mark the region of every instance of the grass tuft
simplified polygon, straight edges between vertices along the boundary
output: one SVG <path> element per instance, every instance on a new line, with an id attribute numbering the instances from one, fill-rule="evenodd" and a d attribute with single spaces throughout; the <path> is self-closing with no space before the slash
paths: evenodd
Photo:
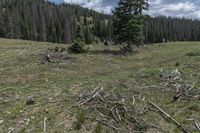
<path id="1" fill-rule="evenodd" d="M 95 129 L 95 133 L 103 133 L 103 128 L 101 124 L 99 123 L 98 123 Z"/>
<path id="2" fill-rule="evenodd" d="M 81 129 L 83 124 L 84 124 L 86 119 L 84 111 L 80 110 L 79 110 L 76 115 L 76 124 L 75 128 L 78 130 L 80 130 Z"/>

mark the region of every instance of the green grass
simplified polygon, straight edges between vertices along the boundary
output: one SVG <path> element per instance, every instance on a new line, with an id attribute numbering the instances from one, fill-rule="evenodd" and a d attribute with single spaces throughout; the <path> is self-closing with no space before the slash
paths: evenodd
<path id="1" fill-rule="evenodd" d="M 116 91 L 120 92 L 125 89 L 119 84 L 126 83 L 130 86 L 134 87 L 136 81 L 142 84 L 140 86 L 151 85 L 155 85 L 161 82 L 151 77 L 151 76 L 159 73 L 159 68 L 169 70 L 178 69 L 186 75 L 191 75 L 191 77 L 184 77 L 190 82 L 195 82 L 199 87 L 200 69 L 200 56 L 188 55 L 188 53 L 200 53 L 200 42 L 183 42 L 169 43 L 161 47 L 157 44 L 139 49 L 137 54 L 130 56 L 125 56 L 109 54 L 108 50 L 118 50 L 118 46 L 112 47 L 113 46 L 106 47 L 97 45 L 92 46 L 88 54 L 75 54 L 63 53 L 66 57 L 71 56 L 77 59 L 74 61 L 62 60 L 58 63 L 41 64 L 42 56 L 49 48 L 53 49 L 56 47 L 65 48 L 69 45 L 17 40 L 0 39 L 0 120 L 3 119 L 4 121 L 0 126 L 0 132 L 7 132 L 9 127 L 13 127 L 15 132 L 39 132 L 43 131 L 43 121 L 44 117 L 48 117 L 48 131 L 63 132 L 64 126 L 68 126 L 77 120 L 75 120 L 77 109 L 72 107 L 76 101 L 74 95 L 91 90 L 98 86 L 103 86 L 108 89 L 112 89 L 116 87 Z M 194 123 L 196 120 L 200 120 L 199 104 L 199 100 L 189 101 L 185 100 L 174 103 L 169 103 L 174 93 L 169 91 L 163 93 L 163 90 L 151 90 L 141 90 L 145 96 L 157 104 L 175 118 L 181 123 L 190 128 L 195 132 Z M 155 125 L 162 127 L 162 131 L 171 132 L 181 132 L 174 125 L 167 121 L 157 114 L 152 112 L 143 116 L 143 119 Z M 32 96 L 36 102 L 36 106 L 26 106 L 26 99 L 28 96 Z M 68 99 L 64 102 L 59 103 L 44 103 L 64 99 L 62 98 Z M 70 120 L 58 127 L 56 126 L 66 120 Z M 29 124 L 27 126 L 25 119 L 30 118 Z M 87 132 L 82 130 L 76 131 L 75 129 L 70 132 Z M 91 130 L 95 129 L 95 125 L 89 129 Z M 190 118 L 195 120 L 187 120 Z M 177 66 L 177 61 L 180 65 Z M 22 121 L 25 123 L 20 123 Z"/>

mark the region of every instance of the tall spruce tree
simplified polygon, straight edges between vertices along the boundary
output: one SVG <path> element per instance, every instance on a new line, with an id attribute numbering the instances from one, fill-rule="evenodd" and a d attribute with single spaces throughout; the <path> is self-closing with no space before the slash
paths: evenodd
<path id="1" fill-rule="evenodd" d="M 142 12 L 144 9 L 148 9 L 148 0 L 119 0 L 118 5 L 118 6 L 113 13 L 114 13 L 113 26 L 114 24 L 114 34 L 116 42 L 122 44 L 126 44 L 124 48 L 125 52 L 133 52 L 133 46 L 137 46 L 142 44 L 143 42 L 143 21 Z"/>
<path id="2" fill-rule="evenodd" d="M 81 40 L 80 41 L 85 43 L 85 38 L 83 29 L 81 25 L 79 24 L 78 23 L 78 27 L 77 27 L 75 39 Z"/>
<path id="3" fill-rule="evenodd" d="M 79 25 L 76 32 L 77 32 L 76 35 L 75 39 L 73 43 L 73 45 L 71 45 L 68 49 L 69 52 L 76 53 L 82 53 L 87 52 L 88 49 L 85 48 L 85 42 L 84 33 L 81 26 Z"/>
<path id="4" fill-rule="evenodd" d="M 88 44 L 92 44 L 93 40 L 93 37 L 90 29 L 88 25 L 86 26 L 85 27 L 84 35 L 85 39 L 85 43 Z"/>

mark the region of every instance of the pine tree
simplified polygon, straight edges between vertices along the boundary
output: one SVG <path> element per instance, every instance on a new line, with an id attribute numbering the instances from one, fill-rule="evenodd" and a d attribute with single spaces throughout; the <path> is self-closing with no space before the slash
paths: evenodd
<path id="1" fill-rule="evenodd" d="M 93 37 L 91 32 L 89 26 L 86 26 L 85 29 L 84 38 L 85 36 L 85 43 L 88 44 L 92 44 L 93 40 Z"/>
<path id="2" fill-rule="evenodd" d="M 3 14 L 3 12 L 0 12 L 0 37 L 5 37 L 4 33 L 5 27 L 4 19 Z M 0 8 L 3 8 L 1 6 L 0 4 Z"/>
<path id="3" fill-rule="evenodd" d="M 76 33 L 75 39 L 79 39 L 80 41 L 85 42 L 85 38 L 82 26 L 79 24 L 77 28 Z"/>
<path id="4" fill-rule="evenodd" d="M 114 27 L 114 32 L 115 38 L 117 43 L 123 43 L 127 44 L 124 49 L 126 53 L 127 52 L 132 52 L 133 50 L 133 46 L 137 45 L 141 45 L 143 42 L 143 23 L 142 10 L 147 9 L 148 7 L 148 5 L 147 0 L 121 0 L 118 2 L 118 6 L 113 13 L 114 13 L 114 21 L 113 19 Z"/>
<path id="5" fill-rule="evenodd" d="M 113 26 L 111 20 L 108 21 L 107 30 L 108 30 L 107 35 L 108 33 L 107 37 L 111 40 L 113 35 Z"/>
<path id="6" fill-rule="evenodd" d="M 77 32 L 75 38 L 74 43 L 73 41 L 73 45 L 71 45 L 68 49 L 69 52 L 76 53 L 84 53 L 88 51 L 89 50 L 85 48 L 85 39 L 83 30 L 81 26 L 82 25 L 78 25 L 77 31 L 75 32 Z"/>

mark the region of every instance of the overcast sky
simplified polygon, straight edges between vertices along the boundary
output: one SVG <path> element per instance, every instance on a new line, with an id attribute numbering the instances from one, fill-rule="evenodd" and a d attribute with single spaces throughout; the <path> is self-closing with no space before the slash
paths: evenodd
<path id="1" fill-rule="evenodd" d="M 200 18 L 200 0 L 149 0 L 150 8 L 148 12 L 148 14 L 155 16 L 156 15 L 175 16 L 182 17 L 184 16 L 190 18 Z M 96 10 L 100 12 L 102 11 L 105 13 L 111 13 L 111 9 L 112 11 L 116 5 L 118 0 L 49 0 L 57 3 L 64 2 L 69 3 L 82 5 L 84 7 L 90 8 Z"/>

